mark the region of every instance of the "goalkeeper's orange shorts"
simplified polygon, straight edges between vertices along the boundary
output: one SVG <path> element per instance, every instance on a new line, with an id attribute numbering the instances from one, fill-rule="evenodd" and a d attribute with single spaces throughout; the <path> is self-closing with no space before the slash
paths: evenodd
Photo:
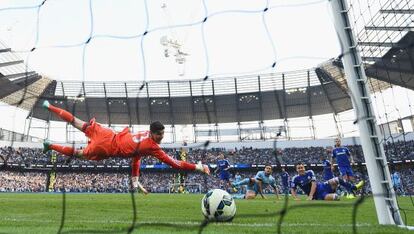
<path id="1" fill-rule="evenodd" d="M 108 158 L 116 154 L 116 150 L 113 143 L 116 133 L 111 129 L 102 126 L 96 122 L 95 118 L 93 118 L 85 125 L 83 130 L 85 134 L 89 139 L 88 144 L 83 151 L 84 157 L 90 160 L 100 160 Z"/>

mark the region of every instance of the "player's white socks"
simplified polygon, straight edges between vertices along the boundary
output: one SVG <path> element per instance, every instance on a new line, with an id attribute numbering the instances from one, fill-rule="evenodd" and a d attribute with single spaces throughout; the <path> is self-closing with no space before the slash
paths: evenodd
<path id="1" fill-rule="evenodd" d="M 235 199 L 245 199 L 245 195 L 243 194 L 237 194 L 232 196 L 234 200 Z"/>

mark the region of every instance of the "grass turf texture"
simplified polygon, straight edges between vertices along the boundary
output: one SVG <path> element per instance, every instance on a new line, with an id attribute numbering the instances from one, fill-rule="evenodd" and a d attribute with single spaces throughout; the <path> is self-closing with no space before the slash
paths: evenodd
<path id="1" fill-rule="evenodd" d="M 126 233 L 132 222 L 133 213 L 130 194 L 66 194 L 66 217 L 63 228 L 61 233 Z M 140 194 L 135 196 L 137 207 L 137 221 L 134 233 L 197 233 L 203 218 L 201 211 L 201 201 L 202 195 L 176 194 L 152 194 L 145 196 Z M 0 193 L 0 233 L 56 233 L 59 229 L 62 211 L 62 194 L 38 194 Z M 352 233 L 352 204 L 356 200 L 349 200 L 337 202 L 305 201 L 303 196 L 302 201 L 289 200 L 289 206 L 297 208 L 289 209 L 281 227 L 282 233 Z M 275 197 L 269 196 L 267 200 L 260 199 L 252 200 L 236 200 L 237 210 L 235 219 L 230 223 L 209 223 L 202 233 L 276 233 L 279 216 L 272 215 L 283 207 L 284 200 L 275 201 Z M 357 214 L 357 233 L 413 233 L 401 228 L 377 225 L 374 203 L 372 198 L 366 198 L 363 203 L 359 206 Z M 413 210 L 413 205 L 409 197 L 399 197 L 400 207 Z M 414 211 L 407 211 L 407 225 L 414 225 Z"/>

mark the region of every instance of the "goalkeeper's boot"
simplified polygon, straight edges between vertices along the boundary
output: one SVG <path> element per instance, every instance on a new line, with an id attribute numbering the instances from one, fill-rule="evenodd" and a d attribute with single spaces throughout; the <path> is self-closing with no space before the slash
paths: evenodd
<path id="1" fill-rule="evenodd" d="M 235 193 L 239 192 L 238 191 L 237 187 L 234 183 L 230 183 L 232 188 L 232 191 Z"/>
<path id="2" fill-rule="evenodd" d="M 46 141 L 44 141 L 43 144 L 43 153 L 47 153 L 50 149 L 50 144 L 51 146 L 50 142 Z"/>
<path id="3" fill-rule="evenodd" d="M 46 109 L 49 109 L 50 104 L 48 100 L 46 100 L 42 103 L 42 107 Z"/>

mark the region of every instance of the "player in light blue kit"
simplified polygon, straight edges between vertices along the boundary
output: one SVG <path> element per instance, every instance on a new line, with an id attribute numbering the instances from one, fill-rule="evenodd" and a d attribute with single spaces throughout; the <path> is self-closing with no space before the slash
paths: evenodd
<path id="1" fill-rule="evenodd" d="M 394 189 L 396 193 L 400 195 L 404 195 L 403 185 L 402 187 L 400 172 L 399 174 L 396 170 L 392 175 L 391 173 L 391 178 L 393 186 Z"/>
<path id="2" fill-rule="evenodd" d="M 219 159 L 217 162 L 217 166 L 216 173 L 218 170 L 219 174 L 219 177 L 222 182 L 221 185 L 224 181 L 224 185 L 222 185 L 227 191 L 227 188 L 231 188 L 232 186 L 230 182 L 231 173 L 228 171 L 231 167 L 229 161 L 224 158 L 224 154 L 223 153 L 219 153 Z M 237 191 L 234 187 L 232 191 L 237 192 Z"/>
<path id="3" fill-rule="evenodd" d="M 278 200 L 279 198 L 278 191 L 275 178 L 271 175 L 272 173 L 272 166 L 270 165 L 266 165 L 265 169 L 266 170 L 257 172 L 256 176 L 253 178 L 246 178 L 242 180 L 239 182 L 232 183 L 233 188 L 234 187 L 239 187 L 237 186 L 247 185 L 246 192 L 246 194 L 241 196 L 234 196 L 234 198 L 249 199 L 253 199 L 258 195 L 256 194 L 260 194 L 263 199 L 267 199 L 266 198 L 263 193 L 263 188 L 265 188 L 270 185 L 273 189 L 277 197 Z"/>
<path id="4" fill-rule="evenodd" d="M 285 167 L 282 167 L 281 170 L 282 170 L 280 174 L 282 185 L 282 192 L 283 194 L 288 195 L 289 193 L 289 175 L 286 171 Z"/>
<path id="5" fill-rule="evenodd" d="M 352 156 L 348 148 L 345 147 L 341 147 L 341 141 L 338 137 L 335 140 L 335 147 L 332 152 L 331 166 L 332 165 L 334 164 L 334 160 L 336 159 L 338 166 L 339 171 L 341 176 L 343 180 L 351 182 L 354 182 L 354 174 L 352 169 L 351 164 L 355 164 Z M 353 193 L 348 193 L 347 198 L 352 199 L 356 197 Z"/>
<path id="6" fill-rule="evenodd" d="M 239 172 L 236 172 L 235 176 L 234 183 L 237 183 L 241 181 L 242 179 L 241 174 L 240 176 Z M 238 190 L 239 194 L 241 194 L 243 190 L 243 188 L 246 186 L 240 186 L 236 188 Z"/>
<path id="7" fill-rule="evenodd" d="M 314 172 L 311 170 L 306 171 L 303 163 L 296 163 L 296 170 L 298 174 L 293 177 L 291 183 L 291 193 L 294 200 L 300 200 L 297 195 L 296 191 L 298 187 L 302 189 L 307 196 L 307 200 L 339 200 L 339 197 L 336 193 L 336 189 L 340 186 L 342 186 L 349 191 L 355 191 L 361 189 L 364 184 L 364 180 L 355 185 L 349 182 L 345 181 L 341 178 L 335 177 L 325 182 L 317 182 Z"/>

